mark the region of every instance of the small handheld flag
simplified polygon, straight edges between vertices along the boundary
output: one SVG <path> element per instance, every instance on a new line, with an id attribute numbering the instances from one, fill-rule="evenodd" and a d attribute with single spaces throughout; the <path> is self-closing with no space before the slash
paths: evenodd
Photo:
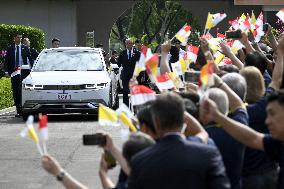
<path id="1" fill-rule="evenodd" d="M 27 119 L 26 124 L 27 127 L 26 127 L 22 130 L 20 134 L 22 137 L 26 137 L 27 135 L 35 142 L 39 152 L 42 157 L 43 154 L 42 150 L 39 144 L 39 139 L 37 133 L 36 134 L 35 130 L 33 126 L 34 118 L 31 114 Z"/>
<path id="2" fill-rule="evenodd" d="M 130 90 L 131 94 L 131 101 L 133 105 L 140 105 L 145 103 L 150 100 L 154 100 L 156 97 L 156 93 L 151 89 L 143 85 L 133 85 Z"/>
<path id="3" fill-rule="evenodd" d="M 119 119 L 122 124 L 129 128 L 131 132 L 137 132 L 137 129 L 136 128 L 131 121 L 123 111 L 119 116 Z"/>
<path id="4" fill-rule="evenodd" d="M 189 36 L 191 32 L 190 29 L 191 31 L 191 26 L 187 24 L 186 24 L 176 33 L 175 38 L 177 39 L 182 43 L 188 42 L 187 41 Z"/>
<path id="5" fill-rule="evenodd" d="M 113 110 L 107 107 L 102 104 L 99 104 L 99 113 L 98 120 L 99 124 L 104 126 L 107 125 L 117 125 L 118 123 L 118 117 L 117 113 Z"/>
<path id="6" fill-rule="evenodd" d="M 284 21 L 284 8 L 282 8 L 276 15 L 283 23 Z"/>
<path id="7" fill-rule="evenodd" d="M 47 154 L 47 150 L 46 143 L 48 140 L 48 130 L 47 125 L 48 119 L 47 115 L 40 115 L 39 118 L 39 125 L 40 137 L 42 141 L 43 145 L 43 150 L 44 154 Z"/>

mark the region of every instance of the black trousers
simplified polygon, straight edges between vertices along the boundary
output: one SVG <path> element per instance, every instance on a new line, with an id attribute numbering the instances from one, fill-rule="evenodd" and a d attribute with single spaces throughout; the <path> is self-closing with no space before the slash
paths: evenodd
<path id="1" fill-rule="evenodd" d="M 123 90 L 123 103 L 128 106 L 129 106 L 129 99 L 128 95 L 130 91 L 129 88 L 129 82 L 132 77 L 133 73 L 124 72 L 122 71 L 121 75 Z"/>
<path id="2" fill-rule="evenodd" d="M 21 82 L 22 84 L 21 75 L 19 74 L 13 77 L 11 77 L 11 82 L 13 95 L 14 103 L 16 107 L 17 113 L 21 113 Z"/>
<path id="3" fill-rule="evenodd" d="M 244 177 L 242 178 L 243 184 L 243 189 L 277 189 L 278 174 L 277 170 L 273 170 L 275 169 L 271 170 L 263 171 L 262 173 L 258 173 Z"/>

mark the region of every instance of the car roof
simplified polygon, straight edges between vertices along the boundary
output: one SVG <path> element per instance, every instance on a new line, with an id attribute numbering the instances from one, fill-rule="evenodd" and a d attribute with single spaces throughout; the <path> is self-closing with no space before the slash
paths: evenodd
<path id="1" fill-rule="evenodd" d="M 72 50 L 87 51 L 92 51 L 99 52 L 101 51 L 102 53 L 102 49 L 100 48 L 83 47 L 82 47 L 58 47 L 60 48 L 56 48 L 44 49 L 44 51 L 65 51 Z"/>

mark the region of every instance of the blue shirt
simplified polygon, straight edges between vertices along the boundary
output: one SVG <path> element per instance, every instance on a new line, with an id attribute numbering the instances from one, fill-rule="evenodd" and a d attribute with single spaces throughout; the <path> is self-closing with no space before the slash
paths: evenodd
<path id="1" fill-rule="evenodd" d="M 203 143 L 202 139 L 198 137 L 194 136 L 190 136 L 186 138 L 188 141 L 196 142 L 201 143 Z M 209 137 L 208 140 L 207 144 L 212 146 L 216 147 L 216 145 L 213 140 Z"/>
<path id="2" fill-rule="evenodd" d="M 265 135 L 264 139 L 263 140 L 263 144 L 265 153 L 268 155 L 271 160 L 276 161 L 279 163 L 280 169 L 278 180 L 278 189 L 283 189 L 284 187 L 284 166 L 284 147 L 282 142 L 274 139 L 270 136 L 272 135 Z"/>
<path id="3" fill-rule="evenodd" d="M 243 176 L 246 176 L 263 172 L 271 170 L 276 169 L 276 164 L 268 159 L 268 158 L 264 152 L 247 147 L 246 146 L 245 155 L 243 169 Z M 260 100 L 253 104 L 248 104 L 247 109 L 249 117 L 249 127 L 261 133 L 269 133 L 269 131 L 265 124 L 266 114 L 267 99 L 267 95 L 268 95 L 274 91 L 274 89 L 270 87 L 269 86 L 266 90 L 266 95 L 260 99 Z"/>
<path id="4" fill-rule="evenodd" d="M 227 174 L 230 180 L 232 189 L 240 189 L 242 188 L 241 179 L 241 175 L 242 171 L 245 146 L 237 141 L 232 137 L 225 131 L 220 127 L 217 127 L 213 125 L 210 125 L 205 127 L 205 128 L 209 135 L 214 141 L 220 152 L 223 158 L 224 164 L 225 165 Z M 241 108 L 239 108 L 234 112 L 228 115 L 230 118 L 246 125 L 248 124 L 248 115 L 245 109 Z"/>

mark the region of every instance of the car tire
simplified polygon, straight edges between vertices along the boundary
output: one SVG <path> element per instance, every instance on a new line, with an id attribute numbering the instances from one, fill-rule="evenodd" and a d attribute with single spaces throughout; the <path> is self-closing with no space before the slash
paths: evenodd
<path id="1" fill-rule="evenodd" d="M 39 117 L 38 119 L 38 114 L 33 114 L 23 113 L 22 116 L 23 121 L 27 121 L 27 120 L 29 116 L 29 115 L 33 115 L 34 117 L 34 121 L 38 121 Z"/>
<path id="2" fill-rule="evenodd" d="M 23 121 L 27 121 L 29 114 L 23 113 L 22 116 Z"/>

